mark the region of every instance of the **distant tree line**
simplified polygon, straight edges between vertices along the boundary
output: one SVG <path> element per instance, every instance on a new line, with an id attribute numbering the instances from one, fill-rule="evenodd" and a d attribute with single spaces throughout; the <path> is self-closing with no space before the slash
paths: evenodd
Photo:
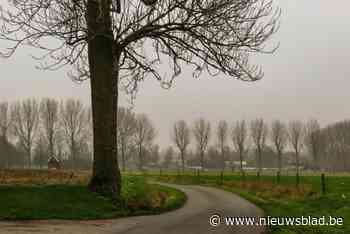
<path id="1" fill-rule="evenodd" d="M 264 119 L 260 118 L 250 121 L 241 120 L 234 122 L 230 127 L 226 120 L 219 121 L 215 129 L 213 130 L 209 121 L 199 117 L 192 125 L 192 127 L 183 120 L 177 121 L 174 124 L 171 137 L 179 153 L 177 158 L 174 148 L 170 146 L 163 153 L 163 166 L 168 168 L 181 166 L 182 169 L 186 168 L 213 169 L 223 170 L 226 168 L 236 169 L 242 172 L 246 169 L 255 168 L 259 173 L 264 168 L 274 168 L 280 172 L 284 169 L 291 169 L 295 170 L 298 178 L 300 169 L 331 171 L 350 171 L 350 120 L 334 123 L 322 128 L 316 119 L 312 119 L 305 123 L 301 121 L 297 120 L 286 123 L 280 120 L 275 120 L 268 124 Z M 187 146 L 191 145 L 195 146 L 194 150 Z"/>
<path id="2" fill-rule="evenodd" d="M 40 100 L 31 98 L 10 103 L 8 102 L 0 102 L 0 168 L 47 168 L 47 164 L 50 157 L 56 157 L 62 164 L 63 168 L 68 169 L 89 169 L 92 165 L 93 150 L 92 139 L 92 128 L 91 107 L 83 105 L 81 101 L 76 99 L 58 100 L 50 98 L 44 98 Z M 128 167 L 143 170 L 148 164 L 153 167 L 158 165 L 159 157 L 159 146 L 152 144 L 156 135 L 156 130 L 151 120 L 144 114 L 136 114 L 129 109 L 121 107 L 118 110 L 118 125 L 117 129 L 118 139 L 118 153 L 123 171 Z"/>
<path id="3" fill-rule="evenodd" d="M 92 156 L 91 135 L 91 110 L 83 105 L 81 101 L 72 99 L 68 99 L 64 101 L 60 101 L 50 98 L 44 98 L 40 100 L 31 98 L 10 103 L 6 102 L 0 102 L 0 168 L 24 167 L 33 168 L 45 168 L 50 157 L 55 157 L 61 161 L 63 167 L 68 168 L 89 168 L 91 163 Z"/>
<path id="4" fill-rule="evenodd" d="M 132 169 L 141 170 L 158 168 L 184 170 L 188 168 L 226 170 L 224 169 L 237 170 L 243 173 L 245 169 L 254 168 L 260 172 L 265 168 L 274 168 L 280 172 L 284 169 L 295 169 L 298 177 L 300 168 L 313 170 L 334 171 L 350 171 L 350 119 L 330 124 L 322 128 L 317 120 L 313 119 L 305 123 L 297 120 L 286 123 L 280 120 L 275 120 L 268 124 L 262 117 L 251 121 L 239 120 L 230 124 L 223 119 L 213 128 L 210 122 L 201 117 L 190 124 L 183 120 L 176 121 L 171 130 L 171 139 L 174 145 L 166 147 L 162 150 L 154 141 L 157 131 L 151 119 L 145 114 L 141 113 L 137 114 L 129 108 L 119 107 L 117 114 L 118 154 L 120 166 L 123 171 Z M 87 169 L 92 167 L 92 127 L 91 108 L 77 99 L 57 100 L 50 98 L 38 99 L 27 99 L 14 102 L 0 102 L 0 168 L 26 167 L 31 168 L 46 168 L 49 157 L 55 157 L 62 162 L 64 169 Z"/>

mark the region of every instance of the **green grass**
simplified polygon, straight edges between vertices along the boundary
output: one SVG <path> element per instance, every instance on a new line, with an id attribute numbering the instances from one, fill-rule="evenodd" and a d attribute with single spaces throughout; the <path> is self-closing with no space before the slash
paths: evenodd
<path id="1" fill-rule="evenodd" d="M 242 183 L 242 177 L 237 174 L 228 174 L 224 175 L 224 183 L 222 184 L 218 174 L 208 173 L 204 173 L 198 177 L 190 174 L 179 176 L 173 174 L 160 176 L 153 175 L 152 178 L 157 180 L 175 183 L 190 184 L 200 184 L 217 187 L 238 194 L 254 203 L 265 211 L 266 216 L 277 217 L 295 217 L 306 216 L 319 217 L 323 216 L 342 217 L 344 221 L 344 225 L 340 226 L 278 226 L 270 227 L 269 231 L 273 234 L 334 234 L 346 234 L 350 233 L 350 176 L 326 176 L 326 194 L 322 196 L 321 189 L 321 181 L 320 176 L 301 176 L 301 185 L 298 189 L 295 184 L 295 176 L 282 176 L 280 184 L 277 184 L 274 176 L 265 175 L 260 177 L 260 183 L 257 179 L 256 175 L 247 175 L 245 179 L 246 183 Z"/>
<path id="2" fill-rule="evenodd" d="M 154 214 L 177 208 L 184 204 L 186 197 L 181 191 L 159 185 L 147 184 L 143 178 L 129 177 L 124 177 L 123 182 L 122 199 L 118 204 L 109 199 L 90 192 L 85 185 L 80 184 L 70 185 L 0 185 L 0 219 L 7 220 L 46 219 L 72 219 L 76 220 L 89 219 L 105 219 L 131 215 L 146 214 Z"/>

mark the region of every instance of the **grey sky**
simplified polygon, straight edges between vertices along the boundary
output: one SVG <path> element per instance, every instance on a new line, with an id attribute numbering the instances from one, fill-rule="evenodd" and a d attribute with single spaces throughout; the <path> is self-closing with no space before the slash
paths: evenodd
<path id="1" fill-rule="evenodd" d="M 248 120 L 258 117 L 262 117 L 269 121 L 276 118 L 283 120 L 317 118 L 324 125 L 333 121 L 349 118 L 350 111 L 348 107 L 350 79 L 350 24 L 350 0 L 337 0 L 333 1 L 325 0 L 274 0 L 282 8 L 281 25 L 279 32 L 275 34 L 272 42 L 280 42 L 280 49 L 273 55 L 265 55 L 259 56 L 254 60 L 263 66 L 265 74 L 264 79 L 255 83 L 246 83 L 227 77 L 209 77 L 204 75 L 198 80 L 191 77 L 191 72 L 184 69 L 182 74 L 176 80 L 171 90 L 162 90 L 157 82 L 150 79 L 141 84 L 141 89 L 137 97 L 135 111 L 147 113 L 158 128 L 157 142 L 164 146 L 170 143 L 169 133 L 172 125 L 176 120 L 183 119 L 191 123 L 196 118 L 202 116 L 210 120 L 215 127 L 220 118 L 231 122 L 244 118 Z M 34 68 L 36 62 L 30 58 L 28 49 L 22 49 L 9 60 L 0 59 L 0 100 L 14 100 L 27 97 L 76 97 L 82 99 L 86 104 L 90 102 L 88 82 L 78 85 L 72 82 L 66 75 L 67 68 L 55 72 L 41 71 Z M 0 42 L 0 47 L 4 47 L 4 43 Z"/>

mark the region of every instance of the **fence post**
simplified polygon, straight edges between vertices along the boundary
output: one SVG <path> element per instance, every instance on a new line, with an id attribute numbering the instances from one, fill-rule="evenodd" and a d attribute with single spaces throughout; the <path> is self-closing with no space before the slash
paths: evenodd
<path id="1" fill-rule="evenodd" d="M 260 181 L 260 171 L 258 171 L 257 174 L 257 180 Z"/>
<path id="2" fill-rule="evenodd" d="M 321 180 L 322 190 L 322 194 L 325 195 L 326 191 L 325 175 L 323 172 L 321 175 Z"/>
<path id="3" fill-rule="evenodd" d="M 277 178 L 277 182 L 279 185 L 280 181 L 280 171 L 277 171 L 277 176 L 276 174 Z"/>

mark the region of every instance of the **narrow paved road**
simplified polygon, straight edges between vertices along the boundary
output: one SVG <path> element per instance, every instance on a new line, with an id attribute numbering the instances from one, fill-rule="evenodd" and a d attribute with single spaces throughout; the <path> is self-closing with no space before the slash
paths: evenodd
<path id="1" fill-rule="evenodd" d="M 70 221 L 42 221 L 20 222 L 0 222 L 0 233 L 19 234 L 29 233 L 66 234 L 164 234 L 207 234 L 211 233 L 224 234 L 228 233 L 245 234 L 254 234 L 263 233 L 264 230 L 260 227 L 252 226 L 227 226 L 223 224 L 213 228 L 209 223 L 209 217 L 214 214 L 219 214 L 223 216 L 244 216 L 257 217 L 263 215 L 262 211 L 252 204 L 234 194 L 213 188 L 197 186 L 170 185 L 185 192 L 189 198 L 184 207 L 174 211 L 159 215 L 122 218 L 114 220 L 92 221 L 82 221 L 78 222 Z"/>

